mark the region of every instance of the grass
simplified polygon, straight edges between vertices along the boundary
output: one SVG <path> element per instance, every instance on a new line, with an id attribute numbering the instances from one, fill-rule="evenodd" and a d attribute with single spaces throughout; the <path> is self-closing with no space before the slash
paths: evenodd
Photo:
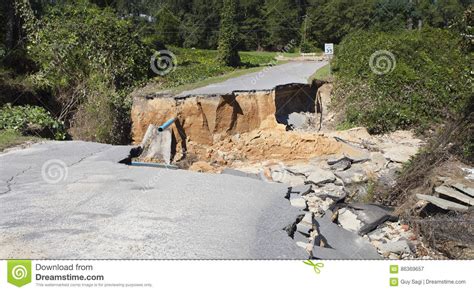
<path id="1" fill-rule="evenodd" d="M 179 92 L 205 86 L 212 83 L 220 82 L 246 74 L 250 73 L 257 72 L 269 64 L 275 64 L 277 52 L 262 52 L 258 51 L 244 52 L 239 53 L 241 58 L 242 66 L 235 68 L 221 65 L 217 60 L 218 53 L 217 50 L 211 50 L 189 49 L 174 47 L 169 48 L 176 56 L 177 65 L 175 70 L 167 75 L 155 77 L 155 81 L 160 85 L 160 90 L 168 90 L 172 92 Z M 296 53 L 292 53 L 287 55 L 299 55 Z M 276 62 L 279 64 L 283 62 Z"/>
<path id="2" fill-rule="evenodd" d="M 224 73 L 224 74 L 212 77 L 207 78 L 190 84 L 184 84 L 171 89 L 170 90 L 171 93 L 177 93 L 203 87 L 208 85 L 225 81 L 229 79 L 238 77 L 247 74 L 257 72 L 263 70 L 263 66 L 259 67 L 256 67 L 244 69 L 237 69 L 228 73 Z M 278 62 L 277 64 L 284 63 L 282 62 Z"/>
<path id="3" fill-rule="evenodd" d="M 330 68 L 330 64 L 328 64 L 322 67 L 313 74 L 309 79 L 309 81 L 316 80 L 325 80 L 325 81 L 329 80 L 332 76 Z"/>
<path id="4" fill-rule="evenodd" d="M 29 141 L 35 142 L 43 140 L 41 138 L 33 136 L 24 136 L 19 133 L 19 132 L 12 130 L 0 130 L 0 151 L 22 144 Z"/>

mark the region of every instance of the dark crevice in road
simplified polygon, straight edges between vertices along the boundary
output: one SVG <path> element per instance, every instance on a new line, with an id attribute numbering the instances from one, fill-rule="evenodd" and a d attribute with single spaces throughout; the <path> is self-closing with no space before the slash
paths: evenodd
<path id="1" fill-rule="evenodd" d="M 6 184 L 7 190 L 3 192 L 0 192 L 0 195 L 3 195 L 8 193 L 11 192 L 11 187 L 13 184 L 14 179 L 21 175 L 25 173 L 32 168 L 31 166 L 19 172 L 13 176 L 5 182 Z"/>

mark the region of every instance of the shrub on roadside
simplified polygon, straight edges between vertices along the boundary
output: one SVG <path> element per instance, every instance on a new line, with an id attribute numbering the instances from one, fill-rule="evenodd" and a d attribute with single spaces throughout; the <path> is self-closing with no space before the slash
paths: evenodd
<path id="1" fill-rule="evenodd" d="M 463 108 L 472 88 L 469 73 L 468 60 L 459 47 L 461 37 L 449 31 L 438 29 L 427 29 L 422 31 L 378 32 L 357 32 L 346 37 L 337 48 L 335 57 L 332 64 L 336 79 L 335 104 L 343 107 L 345 124 L 366 126 L 371 133 L 381 133 L 398 129 L 414 128 L 420 130 L 425 129 L 434 123 L 439 123 L 452 118 Z"/>
<path id="2" fill-rule="evenodd" d="M 44 108 L 36 106 L 11 106 L 11 104 L 5 104 L 0 110 L 0 130 L 14 130 L 24 135 L 33 135 L 60 140 L 66 139 L 66 134 L 63 123 L 62 123 L 51 116 Z"/>

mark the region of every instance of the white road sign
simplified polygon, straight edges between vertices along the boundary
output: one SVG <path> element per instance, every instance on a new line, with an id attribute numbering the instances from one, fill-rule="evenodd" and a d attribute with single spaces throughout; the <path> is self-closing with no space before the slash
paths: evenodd
<path id="1" fill-rule="evenodd" d="M 334 53 L 334 44 L 332 43 L 326 43 L 325 46 L 325 54 L 328 55 L 333 55 Z"/>

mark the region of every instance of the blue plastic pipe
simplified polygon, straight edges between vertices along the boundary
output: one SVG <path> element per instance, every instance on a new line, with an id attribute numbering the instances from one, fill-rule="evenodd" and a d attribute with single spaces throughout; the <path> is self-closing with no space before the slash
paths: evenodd
<path id="1" fill-rule="evenodd" d="M 170 119 L 163 124 L 158 128 L 158 132 L 161 132 L 165 130 L 166 129 L 175 122 L 176 118 L 172 118 Z"/>

